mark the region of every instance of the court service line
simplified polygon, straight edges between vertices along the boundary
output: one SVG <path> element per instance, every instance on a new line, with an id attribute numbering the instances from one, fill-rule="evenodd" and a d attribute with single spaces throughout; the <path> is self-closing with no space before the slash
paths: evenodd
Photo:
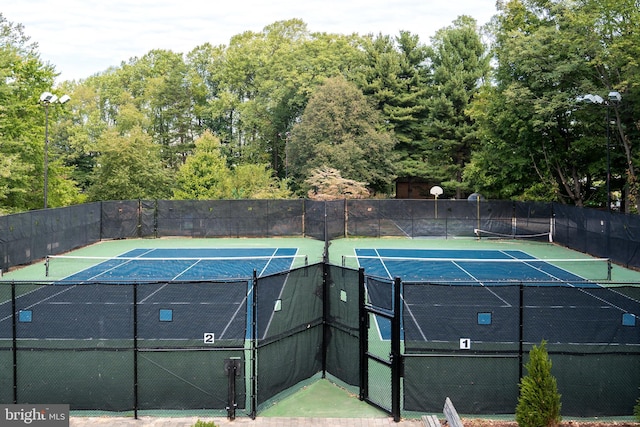
<path id="1" fill-rule="evenodd" d="M 143 256 L 149 253 L 153 252 L 154 249 L 151 249 L 147 251 L 143 253 L 142 253 L 135 257 L 133 257 L 124 262 L 106 270 L 101 272 L 98 274 L 88 279 L 88 281 L 91 281 L 98 278 L 106 273 L 107 273 L 116 269 L 133 261 L 133 259 L 141 258 Z"/>
<path id="2" fill-rule="evenodd" d="M 261 271 L 258 277 L 262 277 L 262 276 L 267 269 L 273 259 L 276 255 L 278 250 L 276 247 L 270 256 L 270 258 L 265 265 Z"/>
<path id="3" fill-rule="evenodd" d="M 581 287 L 576 286 L 568 281 L 562 280 L 558 277 L 550 273 L 545 271 L 540 268 L 529 263 L 525 261 L 524 263 L 530 267 L 535 269 L 552 278 L 561 283 L 577 289 L 584 294 L 589 296 L 599 301 L 612 308 L 614 308 L 622 312 L 627 313 L 628 311 L 601 297 L 595 295 L 589 292 L 585 289 Z M 567 272 L 577 277 L 582 277 L 560 267 L 553 266 Z M 597 285 L 603 289 L 608 289 L 612 292 L 615 292 L 610 289 L 603 286 L 597 283 L 592 282 Z M 586 281 L 587 279 L 582 278 Z"/>
<path id="4" fill-rule="evenodd" d="M 381 255 L 379 254 L 378 249 L 374 249 L 375 252 L 377 257 L 378 257 L 380 262 L 384 268 L 387 273 L 388 277 L 391 279 L 393 279 L 393 277 L 387 267 Z"/>
<path id="5" fill-rule="evenodd" d="M 198 260 L 185 269 L 170 280 L 174 281 L 178 279 L 178 278 L 186 273 L 191 269 L 201 262 L 201 259 L 198 259 Z"/>
<path id="6" fill-rule="evenodd" d="M 150 294 L 146 297 L 144 299 L 140 300 L 139 304 L 144 303 L 150 298 L 159 292 L 167 286 L 170 284 L 168 283 L 166 283 L 163 285 L 155 291 Z"/>
<path id="7" fill-rule="evenodd" d="M 76 287 L 78 285 L 72 285 L 68 287 L 67 287 L 59 292 L 56 293 L 44 299 L 38 301 L 32 304 L 21 309 L 21 310 L 28 309 L 29 309 L 47 301 L 57 296 L 70 290 L 71 289 Z M 4 318 L 0 319 L 0 321 L 4 321 L 13 317 L 11 315 Z M 25 295 L 20 295 L 23 296 L 28 294 L 23 294 Z M 33 291 L 34 293 L 37 289 Z"/>
<path id="8" fill-rule="evenodd" d="M 552 278 L 561 283 L 569 285 L 575 287 L 570 281 L 564 280 L 544 270 L 540 267 L 536 266 L 529 262 L 528 263 L 529 259 L 518 258 L 501 250 L 501 252 L 515 260 L 522 261 L 523 264 L 540 272 Z M 584 281 L 589 281 L 589 280 L 574 273 L 561 267 L 552 264 L 546 260 L 542 258 L 533 258 L 541 261 L 543 265 L 549 265 L 572 275 L 579 278 Z"/>
<path id="9" fill-rule="evenodd" d="M 404 296 L 402 296 L 402 300 L 406 310 L 407 310 L 411 318 L 419 331 L 421 336 L 424 341 L 428 341 L 425 334 L 423 330 L 420 326 L 412 311 L 409 306 L 406 302 L 404 298 Z"/>
<path id="10" fill-rule="evenodd" d="M 484 285 L 484 283 L 479 280 L 473 275 L 471 273 L 461 266 L 454 260 L 455 261 L 450 261 L 466 274 L 474 280 L 479 284 L 486 289 L 498 299 L 502 301 L 506 306 L 507 307 L 512 307 L 512 305 L 505 300 L 505 299 L 501 297 L 496 293 L 488 287 Z"/>
<path id="11" fill-rule="evenodd" d="M 238 306 L 234 313 L 230 318 L 224 329 L 222 331 L 219 338 L 223 338 L 230 327 L 233 321 L 237 316 L 240 310 L 243 306 L 243 304 L 246 308 L 247 313 L 250 309 L 251 308 L 247 306 L 248 300 L 246 295 Z M 246 324 L 246 322 L 247 314 L 245 312 L 244 320 Z M 245 337 L 246 335 L 246 330 L 245 332 Z"/>
<path id="12" fill-rule="evenodd" d="M 275 312 L 275 307 L 271 307 L 271 314 L 267 323 L 262 339 L 265 339 L 269 330 L 271 324 L 275 315 L 276 311 Z M 287 273 L 284 280 L 283 284 L 278 295 L 278 300 L 282 300 L 282 296 L 286 285 L 287 285 L 290 273 Z M 258 296 L 254 293 L 254 297 Z M 257 322 L 257 318 L 253 320 Z"/>

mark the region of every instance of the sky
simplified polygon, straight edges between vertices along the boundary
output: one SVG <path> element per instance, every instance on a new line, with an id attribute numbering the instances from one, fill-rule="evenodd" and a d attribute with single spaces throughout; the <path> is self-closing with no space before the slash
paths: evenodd
<path id="1" fill-rule="evenodd" d="M 423 43 L 429 44 L 436 31 L 448 26 L 460 15 L 471 15 L 482 26 L 496 13 L 495 0 L 241 0 L 56 0 L 0 0 L 0 12 L 8 22 L 24 25 L 24 33 L 37 43 L 41 59 L 53 65 L 60 74 L 57 81 L 86 78 L 135 57 L 141 57 L 153 49 L 162 49 L 185 54 L 201 44 L 227 45 L 233 36 L 248 31 L 259 32 L 272 23 L 296 18 L 304 21 L 309 31 L 345 34 L 382 34 L 396 36 L 401 30 L 417 34 Z"/>

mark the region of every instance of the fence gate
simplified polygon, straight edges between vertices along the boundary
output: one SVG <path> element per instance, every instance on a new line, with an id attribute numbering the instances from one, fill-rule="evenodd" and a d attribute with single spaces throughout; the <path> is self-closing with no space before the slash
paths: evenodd
<path id="1" fill-rule="evenodd" d="M 360 399 L 392 415 L 397 423 L 400 419 L 400 398 L 401 356 L 400 338 L 401 332 L 401 281 L 397 278 L 393 281 L 376 279 L 370 277 L 364 278 L 364 270 L 360 270 L 361 277 L 359 282 L 365 285 L 360 286 L 360 364 L 361 368 L 360 389 Z"/>

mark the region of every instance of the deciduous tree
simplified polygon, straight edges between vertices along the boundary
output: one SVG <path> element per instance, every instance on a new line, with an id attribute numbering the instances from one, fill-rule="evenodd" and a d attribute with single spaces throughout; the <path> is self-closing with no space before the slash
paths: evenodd
<path id="1" fill-rule="evenodd" d="M 327 80 L 312 96 L 299 123 L 295 125 L 292 132 L 289 151 L 291 159 L 291 173 L 301 182 L 308 177 L 313 169 L 329 166 L 338 170 L 344 178 L 365 182 L 374 192 L 387 193 L 394 176 L 394 156 L 393 152 L 394 140 L 392 136 L 384 127 L 379 113 L 373 109 L 361 91 L 353 84 L 340 77 L 336 77 Z"/>

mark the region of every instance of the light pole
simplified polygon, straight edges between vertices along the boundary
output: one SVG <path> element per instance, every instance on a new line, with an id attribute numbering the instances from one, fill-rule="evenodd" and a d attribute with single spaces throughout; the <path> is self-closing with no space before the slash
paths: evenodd
<path id="1" fill-rule="evenodd" d="M 606 177 L 606 194 L 607 212 L 609 212 L 611 208 L 611 200 L 610 183 L 611 179 L 610 162 L 610 147 L 611 143 L 610 122 L 610 108 L 612 105 L 616 105 L 620 102 L 622 98 L 620 93 L 616 91 L 610 91 L 606 100 L 599 96 L 590 94 L 580 96 L 576 99 L 580 102 L 592 103 L 606 106 L 606 136 L 607 140 L 606 151 L 606 160 L 607 164 Z"/>
<path id="2" fill-rule="evenodd" d="M 48 147 L 49 143 L 48 132 L 49 106 L 53 103 L 58 103 L 63 104 L 70 100 L 70 98 L 67 94 L 59 98 L 55 95 L 49 92 L 43 92 L 40 96 L 40 101 L 43 105 L 45 109 L 45 131 L 44 154 L 44 208 L 48 208 Z"/>

